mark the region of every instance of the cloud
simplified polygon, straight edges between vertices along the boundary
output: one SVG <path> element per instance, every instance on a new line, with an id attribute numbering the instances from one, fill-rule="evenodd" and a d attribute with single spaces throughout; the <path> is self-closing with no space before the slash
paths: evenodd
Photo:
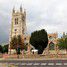
<path id="1" fill-rule="evenodd" d="M 8 39 L 9 37 L 9 32 L 11 21 L 11 16 L 12 14 L 11 13 L 14 6 L 15 6 L 15 9 L 18 10 L 19 9 L 21 4 L 22 4 L 24 10 L 25 9 L 26 9 L 27 15 L 26 21 L 27 25 L 27 32 L 30 33 L 36 30 L 42 29 L 42 28 L 47 30 L 48 33 L 52 32 L 56 32 L 60 33 L 63 32 L 67 32 L 67 0 L 9 0 L 3 1 L 5 0 L 0 0 L 0 43 L 4 42 L 5 40 L 5 42 L 10 39 Z"/>
<path id="2" fill-rule="evenodd" d="M 39 8 L 37 8 L 37 5 L 34 11 L 33 19 L 36 21 L 36 24 L 37 24 L 36 26 L 38 27 L 39 26 L 39 28 L 45 28 L 44 25 L 49 28 L 47 28 L 47 32 L 49 30 L 49 32 L 55 32 L 55 29 L 57 32 L 63 32 L 64 31 L 67 32 L 67 30 L 66 30 L 66 25 L 67 25 L 66 21 L 67 22 L 66 16 L 67 17 L 67 13 L 66 12 L 67 11 L 67 8 L 66 7 L 67 7 L 67 4 L 66 3 L 67 3 L 67 1 L 65 0 L 63 1 L 63 0 L 50 0 L 50 3 L 48 2 L 48 4 L 46 3 L 46 5 L 42 4 L 47 1 L 46 0 L 43 1 L 41 1 L 42 5 L 40 5 L 41 8 L 39 9 Z M 45 6 L 45 7 L 44 6 Z M 33 11 L 32 12 L 33 12 Z M 38 12 L 37 11 L 38 11 Z M 31 17 L 30 17 L 31 18 Z M 34 18 L 35 17 L 35 18 Z"/>

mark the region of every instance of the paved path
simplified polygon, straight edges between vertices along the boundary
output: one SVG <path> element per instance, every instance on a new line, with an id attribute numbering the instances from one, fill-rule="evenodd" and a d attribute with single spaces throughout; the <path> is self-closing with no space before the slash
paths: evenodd
<path id="1" fill-rule="evenodd" d="M 14 65 L 16 67 L 67 67 L 67 60 L 0 60 L 0 64 L 6 64 L 7 66 L 5 67 L 10 67 L 7 65 Z"/>

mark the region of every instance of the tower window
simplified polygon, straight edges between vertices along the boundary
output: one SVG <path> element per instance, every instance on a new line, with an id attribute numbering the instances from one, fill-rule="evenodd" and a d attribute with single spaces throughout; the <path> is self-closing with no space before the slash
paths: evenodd
<path id="1" fill-rule="evenodd" d="M 24 15 L 23 17 L 22 15 L 22 21 L 26 20 L 25 19 Z"/>
<path id="2" fill-rule="evenodd" d="M 14 30 L 17 31 L 17 29 Z"/>
<path id="3" fill-rule="evenodd" d="M 15 18 L 15 25 L 18 24 L 18 18 Z"/>

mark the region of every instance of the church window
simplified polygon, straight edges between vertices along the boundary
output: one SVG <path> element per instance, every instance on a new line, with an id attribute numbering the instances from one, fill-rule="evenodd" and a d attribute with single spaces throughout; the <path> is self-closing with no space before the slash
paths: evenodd
<path id="1" fill-rule="evenodd" d="M 54 50 L 54 48 L 55 44 L 52 42 L 50 42 L 49 47 L 50 50 Z"/>
<path id="2" fill-rule="evenodd" d="M 25 18 L 23 15 L 22 18 L 23 22 Z"/>
<path id="3" fill-rule="evenodd" d="M 18 18 L 15 18 L 15 25 L 19 24 L 18 23 Z"/>
<path id="4" fill-rule="evenodd" d="M 17 29 L 14 30 L 17 31 Z"/>
<path id="5" fill-rule="evenodd" d="M 50 41 L 53 41 L 54 39 L 51 35 L 49 38 Z"/>

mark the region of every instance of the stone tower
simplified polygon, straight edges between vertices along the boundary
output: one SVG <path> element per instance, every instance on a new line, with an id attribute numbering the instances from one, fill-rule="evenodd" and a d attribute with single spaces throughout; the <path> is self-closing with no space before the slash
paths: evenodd
<path id="1" fill-rule="evenodd" d="M 20 10 L 18 11 L 14 10 L 16 9 L 14 8 L 13 7 L 12 14 L 11 27 L 10 35 L 9 40 L 9 44 L 10 42 L 12 37 L 15 36 L 20 35 L 22 35 L 20 36 L 25 35 L 26 29 L 26 11 L 22 9 L 22 6 L 20 6 Z M 10 49 L 10 44 L 9 46 L 9 51 Z"/>
<path id="2" fill-rule="evenodd" d="M 24 12 L 21 5 L 20 7 L 20 11 L 15 11 L 14 7 L 12 13 L 11 28 L 11 34 L 10 32 L 11 35 L 10 36 L 11 38 L 16 35 L 16 36 L 19 35 L 24 35 L 25 34 L 26 26 L 26 13 L 24 9 Z"/>

